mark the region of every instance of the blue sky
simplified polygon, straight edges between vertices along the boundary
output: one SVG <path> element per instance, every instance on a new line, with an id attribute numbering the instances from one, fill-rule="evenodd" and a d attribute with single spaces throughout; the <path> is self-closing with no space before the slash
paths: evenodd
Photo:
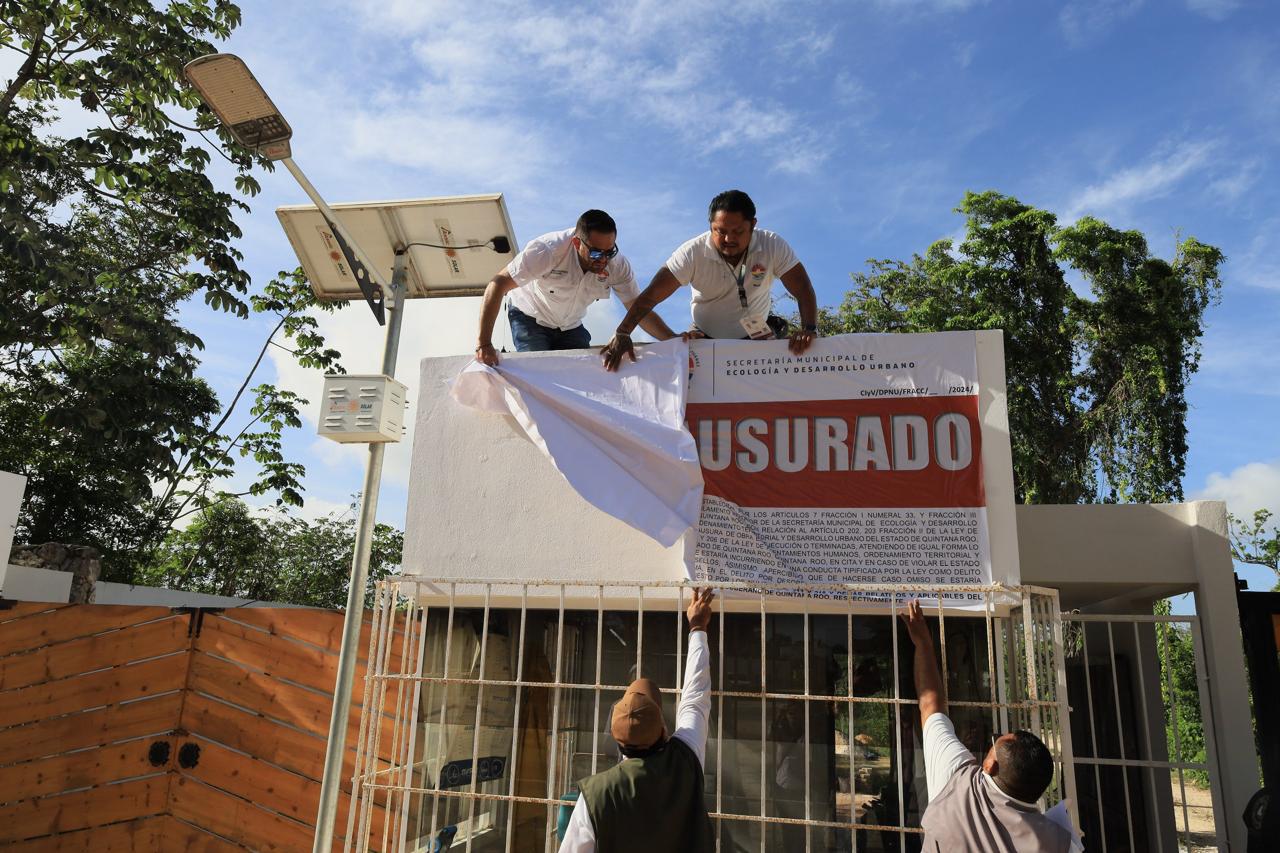
<path id="1" fill-rule="evenodd" d="M 1226 498 L 1236 512 L 1280 504 L 1280 451 L 1274 438 L 1280 411 L 1280 351 L 1274 330 L 1280 317 L 1280 187 L 1275 167 L 1280 128 L 1280 9 L 1267 0 L 986 0 L 890 0 L 589 3 L 246 0 L 242 26 L 223 48 L 244 58 L 294 127 L 294 157 L 331 203 L 503 191 L 520 241 L 570 225 L 583 208 L 604 207 L 619 221 L 619 242 L 644 283 L 677 244 L 704 229 L 706 201 L 722 188 L 741 187 L 756 199 L 761 224 L 786 236 L 809 270 L 822 304 L 835 305 L 867 258 L 902 258 L 963 227 L 952 210 L 966 190 L 997 189 L 1072 220 L 1086 213 L 1147 234 L 1156 253 L 1168 256 L 1179 232 L 1219 246 L 1227 256 L 1222 303 L 1209 313 L 1202 369 L 1192 385 L 1187 496 Z M 471 351 L 478 300 L 431 300 L 410 305 L 398 377 L 416 387 L 419 357 Z M 323 513 L 345 503 L 360 486 L 365 451 L 318 440 L 307 427 L 288 446 L 307 466 L 308 513 Z M 280 169 L 242 220 L 247 266 L 259 282 L 296 263 L 272 211 L 307 199 Z M 188 318 L 208 344 L 204 375 L 225 393 L 235 387 L 267 328 L 192 309 Z M 351 306 L 323 323 L 351 371 L 373 371 L 380 353 L 380 332 L 363 306 Z M 391 450 L 379 509 L 382 521 L 404 525 L 408 444 Z M 321 380 L 275 349 L 265 374 L 317 401 Z M 593 310 L 586 324 L 601 342 L 621 314 L 616 303 Z M 678 329 L 687 325 L 687 295 L 677 294 L 662 311 Z M 1254 588 L 1271 584 L 1260 570 L 1248 573 Z"/>

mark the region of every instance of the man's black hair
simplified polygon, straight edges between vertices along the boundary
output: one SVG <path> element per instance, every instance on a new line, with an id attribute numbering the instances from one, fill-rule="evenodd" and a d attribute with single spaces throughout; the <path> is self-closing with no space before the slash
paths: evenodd
<path id="1" fill-rule="evenodd" d="M 591 233 L 617 234 L 616 222 L 608 213 L 597 209 L 591 209 L 584 212 L 579 218 L 575 227 L 575 233 L 584 238 Z"/>
<path id="2" fill-rule="evenodd" d="M 998 770 L 995 779 L 1001 789 L 1015 799 L 1030 803 L 1037 801 L 1051 783 L 1054 771 L 1054 762 L 1049 750 L 1037 736 L 1028 731 L 1020 730 L 1013 733 L 1015 738 L 1010 741 L 998 741 L 996 755 Z"/>
<path id="3" fill-rule="evenodd" d="M 721 192 L 712 199 L 708 211 L 708 221 L 713 220 L 717 212 L 737 213 L 747 219 L 756 219 L 756 208 L 751 198 L 743 191 L 734 189 Z"/>

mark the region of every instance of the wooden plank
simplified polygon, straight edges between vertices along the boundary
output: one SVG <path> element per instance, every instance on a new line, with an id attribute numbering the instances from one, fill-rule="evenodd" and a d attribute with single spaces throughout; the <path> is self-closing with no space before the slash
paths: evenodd
<path id="1" fill-rule="evenodd" d="M 197 650 L 232 660 L 250 667 L 330 694 L 336 682 L 338 656 L 336 652 L 330 653 L 311 645 L 294 642 L 215 616 L 206 616 L 203 622 L 202 630 L 194 645 Z M 362 686 L 366 668 L 357 664 L 356 673 L 357 683 Z M 363 690 L 353 691 L 353 700 L 357 703 L 362 702 Z"/>
<path id="2" fill-rule="evenodd" d="M 195 652 L 191 662 L 190 688 L 239 705 L 326 739 L 333 705 L 331 696 L 284 682 L 267 674 L 247 669 L 235 663 Z M 390 758 L 395 717 L 384 713 L 380 718 L 382 726 L 381 755 Z M 348 743 L 355 744 L 360 725 L 360 709 L 354 707 L 348 717 Z"/>
<path id="3" fill-rule="evenodd" d="M 97 853 L 153 853 L 175 851 L 186 853 L 244 853 L 245 848 L 168 816 L 156 816 L 23 841 L 4 846 L 5 853 L 83 853 L 88 850 Z"/>
<path id="4" fill-rule="evenodd" d="M 53 797 L 38 798 L 0 806 L 0 842 L 15 841 L 82 829 L 163 813 L 166 808 L 169 774 L 160 775 Z"/>
<path id="5" fill-rule="evenodd" d="M 156 739 L 147 738 L 0 767 L 0 802 L 10 802 L 104 784 L 165 770 L 166 766 L 155 767 L 148 761 L 148 751 Z M 172 756 L 178 748 L 172 737 L 164 736 L 164 740 L 170 743 Z"/>
<path id="6" fill-rule="evenodd" d="M 201 737 L 243 752 L 315 780 L 322 779 L 326 740 L 246 712 L 200 694 L 190 693 L 187 697 L 180 724 L 183 729 Z M 348 744 L 342 776 L 344 789 L 349 789 L 355 752 Z"/>
<path id="7" fill-rule="evenodd" d="M 0 631 L 0 655 L 22 652 L 57 643 L 64 642 L 171 616 L 171 611 L 166 607 L 107 605 L 70 605 L 57 610 L 36 614 L 4 626 Z"/>
<path id="8" fill-rule="evenodd" d="M 181 772 L 217 788 L 313 827 L 319 804 L 320 783 L 210 742 L 201 741 L 200 759 L 195 767 Z M 371 837 L 382 838 L 385 809 L 378 803 L 371 814 Z M 335 825 L 341 833 L 345 831 L 350 795 L 340 794 Z"/>
<path id="9" fill-rule="evenodd" d="M 66 603 L 13 601 L 6 600 L 1 602 L 4 606 L 0 608 L 0 625 L 35 614 L 73 606 Z"/>
<path id="10" fill-rule="evenodd" d="M 63 753 L 73 750 L 149 735 L 169 733 L 177 727 L 183 700 L 183 693 L 171 693 L 163 696 L 64 717 L 51 721 L 34 723 L 0 730 L 0 766 Z"/>
<path id="11" fill-rule="evenodd" d="M 187 633 L 187 616 L 181 615 L 94 637 L 89 637 L 0 658 L 0 690 L 7 690 L 72 676 L 157 656 L 187 648 L 189 644 Z"/>
<path id="12" fill-rule="evenodd" d="M 162 833 L 165 817 L 150 817 L 140 819 L 15 842 L 5 846 L 5 853 L 80 853 L 91 850 L 95 853 L 135 853 L 172 849 L 164 847 Z"/>
<path id="13" fill-rule="evenodd" d="M 172 816 L 255 850 L 277 853 L 305 853 L 312 848 L 314 832 L 311 827 L 291 820 L 262 808 L 248 801 L 203 784 L 190 777 L 180 774 L 174 778 L 169 799 Z"/>
<path id="14" fill-rule="evenodd" d="M 0 692 L 0 728 L 53 718 L 93 707 L 118 703 L 179 689 L 184 686 L 189 655 L 179 652 L 166 657 L 8 691 Z"/>
<path id="15" fill-rule="evenodd" d="M 336 611 L 306 608 L 239 608 L 232 612 L 223 613 L 225 618 L 260 628 L 272 634 L 313 644 L 337 653 L 340 648 L 343 626 L 343 613 Z M 361 624 L 361 638 L 357 648 L 362 661 L 368 656 L 370 634 L 373 624 L 374 611 L 365 609 Z M 393 642 L 393 659 L 399 662 L 403 640 L 403 619 L 398 619 Z"/>

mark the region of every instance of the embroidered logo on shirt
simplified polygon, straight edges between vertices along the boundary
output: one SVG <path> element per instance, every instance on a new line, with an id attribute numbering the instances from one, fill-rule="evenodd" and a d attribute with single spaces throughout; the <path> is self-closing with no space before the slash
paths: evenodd
<path id="1" fill-rule="evenodd" d="M 766 269 L 764 265 L 757 263 L 751 267 L 751 274 L 754 286 L 758 286 L 762 284 Z"/>

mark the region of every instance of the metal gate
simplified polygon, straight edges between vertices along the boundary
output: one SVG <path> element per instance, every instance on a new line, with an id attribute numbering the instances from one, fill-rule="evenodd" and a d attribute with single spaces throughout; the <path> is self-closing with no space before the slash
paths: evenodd
<path id="1" fill-rule="evenodd" d="M 1071 709 L 1070 725 L 1080 825 L 1088 852 L 1103 853 L 1226 850 L 1225 824 L 1200 628 L 1195 615 L 1102 615 L 1070 613 L 1062 615 L 1065 631 L 1064 664 Z"/>
<path id="2" fill-rule="evenodd" d="M 1062 651 L 1064 646 L 1056 590 L 1028 587 L 785 586 L 726 584 L 709 632 L 712 654 L 712 715 L 705 763 L 706 797 L 720 850 L 913 851 L 920 847 L 919 817 L 927 803 L 911 667 L 911 645 L 895 616 L 909 597 L 927 598 L 957 733 L 980 755 L 996 733 L 1022 727 L 1039 733 L 1059 763 L 1046 805 L 1068 796 L 1075 787 Z M 608 708 L 634 676 L 652 677 L 661 686 L 669 720 L 682 682 L 688 583 L 484 582 L 403 578 L 380 585 L 353 786 L 359 800 L 349 819 L 366 823 L 376 805 L 386 809 L 383 836 L 360 850 L 554 851 L 557 823 L 567 816 L 575 782 L 618 759 L 607 726 Z M 938 607 L 938 593 L 956 597 Z"/>

